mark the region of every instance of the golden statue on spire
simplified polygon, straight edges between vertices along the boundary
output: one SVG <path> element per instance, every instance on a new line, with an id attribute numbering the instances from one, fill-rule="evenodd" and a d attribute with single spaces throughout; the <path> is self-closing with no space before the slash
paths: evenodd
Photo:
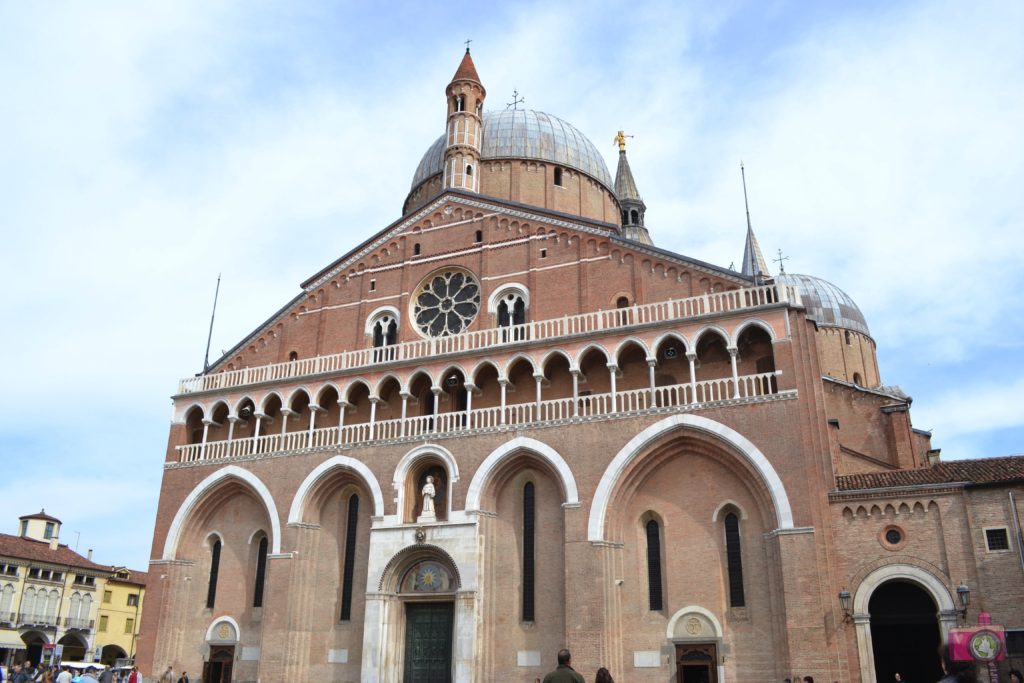
<path id="1" fill-rule="evenodd" d="M 626 138 L 631 138 L 635 136 L 631 135 L 626 135 L 623 130 L 619 130 L 616 135 L 614 139 L 614 143 L 618 145 L 620 152 L 624 152 L 626 144 Z"/>

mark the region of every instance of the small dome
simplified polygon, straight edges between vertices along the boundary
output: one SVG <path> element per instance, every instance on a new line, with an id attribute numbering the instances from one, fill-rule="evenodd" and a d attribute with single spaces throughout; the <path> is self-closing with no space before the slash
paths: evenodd
<path id="1" fill-rule="evenodd" d="M 545 113 L 528 110 L 506 110 L 494 112 L 485 112 L 483 116 L 482 149 L 480 157 L 482 161 L 507 158 L 520 158 L 547 161 L 577 170 L 595 179 L 611 191 L 613 182 L 605 161 L 592 142 L 571 124 Z M 412 190 L 432 176 L 442 173 L 446 136 L 442 135 L 427 150 L 417 168 L 411 186 Z"/>
<path id="2" fill-rule="evenodd" d="M 799 288 L 803 303 L 809 315 L 821 326 L 842 328 L 858 332 L 870 336 L 866 319 L 857 305 L 848 295 L 835 285 L 823 279 L 807 275 L 783 273 L 775 277 L 775 283 L 793 285 Z"/>

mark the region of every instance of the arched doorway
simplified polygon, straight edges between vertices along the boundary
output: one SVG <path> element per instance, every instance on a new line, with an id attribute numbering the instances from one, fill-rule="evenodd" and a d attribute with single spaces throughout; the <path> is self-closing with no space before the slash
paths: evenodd
<path id="1" fill-rule="evenodd" d="M 475 595 L 462 584 L 458 569 L 450 555 L 440 547 L 424 543 L 418 543 L 398 552 L 384 567 L 377 594 L 367 594 L 364 643 L 375 642 L 374 652 L 361 663 L 363 680 L 402 681 L 406 683 L 447 683 L 470 678 L 473 659 L 473 635 L 475 623 Z"/>
<path id="2" fill-rule="evenodd" d="M 61 638 L 57 643 L 63 645 L 63 650 L 62 659 L 65 661 L 86 661 L 87 643 L 78 634 L 68 633 Z"/>
<path id="3" fill-rule="evenodd" d="M 25 657 L 22 661 L 28 661 L 34 664 L 38 664 L 41 660 L 42 651 L 43 645 L 49 642 L 44 635 L 36 631 L 30 631 L 21 635 L 26 647 Z"/>
<path id="4" fill-rule="evenodd" d="M 928 592 L 913 582 L 902 580 L 893 580 L 883 584 L 874 591 L 868 604 L 876 680 L 881 681 L 893 681 L 897 672 L 905 681 L 932 681 L 940 679 L 943 675 L 937 653 L 941 638 L 937 615 L 939 609 Z"/>
<path id="5" fill-rule="evenodd" d="M 126 651 L 117 645 L 106 645 L 102 647 L 101 663 L 107 666 L 114 666 L 119 659 L 124 660 L 128 659 Z"/>

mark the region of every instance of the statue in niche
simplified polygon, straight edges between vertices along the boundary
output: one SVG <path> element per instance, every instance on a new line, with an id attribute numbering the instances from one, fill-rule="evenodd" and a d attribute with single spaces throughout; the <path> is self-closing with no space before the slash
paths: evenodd
<path id="1" fill-rule="evenodd" d="M 415 520 L 429 523 L 446 520 L 447 503 L 446 472 L 441 466 L 431 466 L 419 473 L 416 492 L 419 495 L 415 498 L 414 515 Z"/>
<path id="2" fill-rule="evenodd" d="M 421 492 L 423 496 L 423 502 L 422 511 L 423 515 L 435 516 L 434 501 L 435 496 L 434 477 L 428 475 L 426 478 L 426 482 L 423 487 Z"/>

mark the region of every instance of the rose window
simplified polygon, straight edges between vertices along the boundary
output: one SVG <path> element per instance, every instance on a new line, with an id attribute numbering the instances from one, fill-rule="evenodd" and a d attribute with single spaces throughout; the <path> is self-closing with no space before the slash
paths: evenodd
<path id="1" fill-rule="evenodd" d="M 429 277 L 420 287 L 414 303 L 414 318 L 416 326 L 425 336 L 438 337 L 461 333 L 470 325 L 477 315 L 480 305 L 480 287 L 472 275 L 464 271 L 452 269 L 439 272 Z"/>

